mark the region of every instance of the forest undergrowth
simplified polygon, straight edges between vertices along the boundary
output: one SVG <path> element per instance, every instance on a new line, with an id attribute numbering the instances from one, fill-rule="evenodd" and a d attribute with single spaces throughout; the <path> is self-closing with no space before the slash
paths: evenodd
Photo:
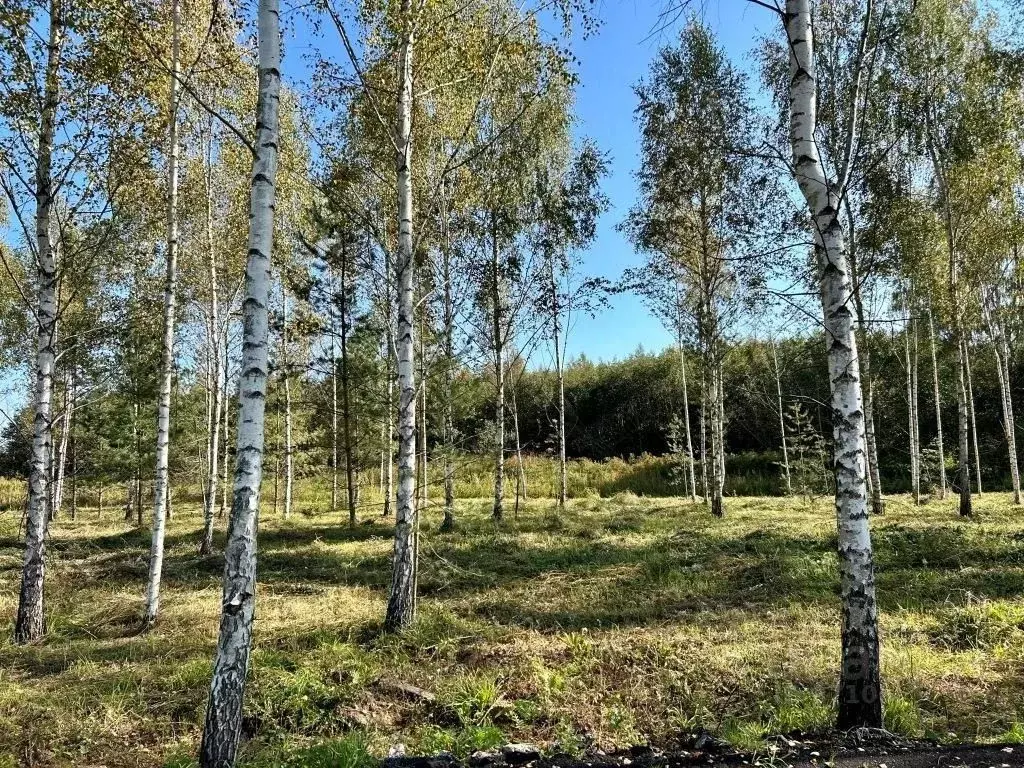
<path id="1" fill-rule="evenodd" d="M 559 515 L 550 499 L 532 500 L 498 527 L 490 520 L 488 500 L 460 502 L 455 532 L 438 534 L 441 510 L 432 504 L 421 526 L 420 617 L 414 629 L 398 637 L 379 633 L 390 576 L 391 526 L 370 510 L 355 529 L 302 498 L 288 521 L 265 511 L 261 522 L 255 647 L 246 703 L 244 765 L 358 767 L 401 743 L 410 754 L 449 751 L 462 755 L 517 740 L 570 752 L 647 743 L 670 746 L 680 734 L 707 729 L 739 747 L 755 749 L 768 734 L 827 730 L 834 720 L 839 615 L 834 516 L 829 499 L 728 498 L 723 521 L 684 500 L 623 495 L 576 499 Z M 0 648 L 0 765 L 190 766 L 201 728 L 218 622 L 224 522 L 218 521 L 217 554 L 198 556 L 199 505 L 179 500 L 168 529 L 163 612 L 155 629 L 139 633 L 150 534 L 121 521 L 119 511 L 81 508 L 76 521 L 58 520 L 51 527 L 47 582 L 48 637 L 40 644 L 17 647 L 10 642 L 22 553 L 16 513 L 0 515 L 0 615 L 8 618 Z M 945 741 L 1024 741 L 1024 514 L 1003 494 L 987 494 L 977 500 L 974 521 L 959 520 L 952 498 L 915 508 L 905 496 L 890 499 L 885 516 L 872 521 L 879 577 L 886 725 L 893 732 Z"/>

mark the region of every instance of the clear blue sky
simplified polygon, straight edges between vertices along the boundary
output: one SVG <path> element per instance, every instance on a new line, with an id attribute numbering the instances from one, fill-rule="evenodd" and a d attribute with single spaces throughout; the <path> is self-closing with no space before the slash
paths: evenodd
<path id="1" fill-rule="evenodd" d="M 638 163 L 638 134 L 633 115 L 635 104 L 633 87 L 646 73 L 650 62 L 660 47 L 677 39 L 679 22 L 659 32 L 661 12 L 670 4 L 659 0 L 602 0 L 597 9 L 603 23 L 599 33 L 585 40 L 576 39 L 574 50 L 580 61 L 581 84 L 577 96 L 577 135 L 590 137 L 611 156 L 611 172 L 604 188 L 613 206 L 602 220 L 596 241 L 583 258 L 588 272 L 616 280 L 625 268 L 639 264 L 641 259 L 615 227 L 622 220 L 635 198 L 635 186 L 632 174 Z M 649 350 L 660 350 L 672 342 L 670 336 L 636 296 L 622 295 L 615 297 L 612 308 L 595 319 L 577 322 L 569 341 L 570 358 L 582 353 L 593 359 L 608 360 L 627 356 L 640 345 Z M 735 65 L 751 70 L 749 54 L 760 35 L 781 33 L 780 21 L 773 13 L 741 0 L 710 0 L 693 6 L 718 37 Z M 760 87 L 755 71 L 751 71 L 751 89 Z"/>

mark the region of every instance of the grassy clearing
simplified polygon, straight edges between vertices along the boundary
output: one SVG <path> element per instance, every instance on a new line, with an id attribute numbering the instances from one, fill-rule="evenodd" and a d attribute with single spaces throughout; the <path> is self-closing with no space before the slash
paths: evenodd
<path id="1" fill-rule="evenodd" d="M 415 752 L 469 752 L 511 740 L 531 740 L 570 751 L 642 742 L 669 743 L 677 733 L 705 727 L 742 746 L 754 746 L 768 733 L 827 728 L 833 718 L 838 646 L 834 528 L 830 505 L 775 498 L 728 499 L 727 518 L 718 522 L 682 500 L 620 496 L 577 500 L 558 518 L 549 500 L 530 502 L 519 517 L 495 528 L 484 500 L 461 503 L 456 533 L 436 534 L 439 512 L 432 509 L 422 530 L 421 622 L 400 639 L 378 634 L 389 576 L 390 528 L 373 517 L 353 531 L 324 515 L 262 520 L 256 648 L 247 700 L 245 763 L 250 766 L 338 766 L 356 768 L 399 741 Z M 0 517 L 1 632 L 0 659 L 0 765 L 189 765 L 200 727 L 217 625 L 221 560 L 197 556 L 198 508 L 178 502 L 169 532 L 163 619 L 153 633 L 135 636 L 145 576 L 149 534 L 85 510 L 77 522 L 60 521 L 52 531 L 48 608 L 51 635 L 43 645 L 21 649 L 9 643 L 21 557 L 14 515 Z M 978 500 L 976 522 L 957 520 L 952 500 L 915 509 L 899 498 L 873 523 L 880 577 L 887 722 L 894 731 L 949 740 L 1024 739 L 1024 513 L 994 493 Z"/>

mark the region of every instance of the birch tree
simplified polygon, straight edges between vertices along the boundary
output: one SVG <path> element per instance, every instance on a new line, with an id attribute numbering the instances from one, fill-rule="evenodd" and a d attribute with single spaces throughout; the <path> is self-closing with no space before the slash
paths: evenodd
<path id="1" fill-rule="evenodd" d="M 150 126 L 139 108 L 147 82 L 130 39 L 113 24 L 107 8 L 86 9 L 58 0 L 29 0 L 0 8 L 0 67 L 7 75 L 0 86 L 0 189 L 6 201 L 13 234 L 23 241 L 27 270 L 11 262 L 17 257 L 6 248 L 0 249 L 7 277 L 14 281 L 17 297 L 30 317 L 35 343 L 31 358 L 33 433 L 28 493 L 25 553 L 14 637 L 17 642 L 33 642 L 45 632 L 44 602 L 45 538 L 52 505 L 53 449 L 53 395 L 59 319 L 70 302 L 59 300 L 60 287 L 69 266 L 84 277 L 95 269 L 110 232 L 112 202 L 124 188 L 146 175 L 147 163 L 137 162 L 138 139 Z"/>
<path id="2" fill-rule="evenodd" d="M 559 470 L 557 497 L 559 507 L 564 508 L 567 496 L 566 417 L 564 370 L 567 338 L 575 313 L 592 313 L 600 306 L 608 287 L 600 280 L 579 275 L 580 265 L 576 253 L 588 246 L 595 236 L 598 216 L 607 209 L 609 202 L 599 189 L 600 180 L 607 174 L 607 159 L 589 142 L 581 148 L 566 171 L 562 174 L 541 168 L 537 184 L 537 222 L 535 238 L 541 255 L 546 288 L 538 293 L 538 308 L 547 318 L 547 332 L 554 358 L 556 379 L 556 435 Z"/>
<path id="3" fill-rule="evenodd" d="M 824 321 L 832 408 L 841 601 L 843 615 L 838 727 L 843 730 L 859 726 L 882 727 L 881 677 L 872 544 L 868 524 L 867 471 L 863 437 L 865 430 L 855 319 L 851 311 L 853 289 L 845 236 L 840 214 L 850 174 L 854 141 L 840 163 L 838 178 L 828 178 L 818 149 L 817 66 L 810 0 L 787 0 L 783 21 L 789 52 L 789 108 L 793 172 L 810 214 Z M 863 72 L 855 72 L 854 107 L 847 114 L 849 135 L 856 140 L 859 106 L 870 96 L 870 84 Z M 865 41 L 874 33 L 871 4 L 867 6 L 862 17 Z M 867 65 L 862 57 L 856 66 Z"/>
<path id="4" fill-rule="evenodd" d="M 710 471 L 706 501 L 715 517 L 723 514 L 724 438 L 722 363 L 729 333 L 741 310 L 741 299 L 747 287 L 757 282 L 759 240 L 773 187 L 753 151 L 754 118 L 744 76 L 731 66 L 707 29 L 692 19 L 683 31 L 678 46 L 662 49 L 654 62 L 649 80 L 636 87 L 639 103 L 637 111 L 643 137 L 641 170 L 637 172 L 641 197 L 622 226 L 636 246 L 650 255 L 644 268 L 627 273 L 627 280 L 656 304 L 675 329 L 681 351 L 684 328 L 693 334 L 701 358 L 705 423 L 710 426 L 711 457 L 702 454 L 702 473 Z"/>
<path id="5" fill-rule="evenodd" d="M 250 194 L 250 230 L 245 282 L 243 356 L 240 378 L 234 491 L 225 560 L 220 628 L 200 751 L 200 763 L 203 768 L 220 768 L 233 765 L 239 741 L 244 691 L 251 648 L 256 584 L 256 538 L 264 441 L 264 415 L 268 370 L 270 262 L 273 246 L 275 187 L 279 141 L 279 103 L 281 90 L 279 0 L 259 0 L 257 29 L 259 84 Z"/>
<path id="6" fill-rule="evenodd" d="M 144 622 L 148 626 L 154 624 L 158 616 L 163 559 L 168 491 L 168 468 L 170 433 L 171 390 L 174 368 L 174 345 L 177 302 L 178 222 L 178 177 L 179 157 L 178 122 L 180 63 L 180 41 L 181 9 L 180 0 L 173 0 L 171 8 L 172 28 L 170 87 L 167 115 L 168 124 L 167 147 L 167 229 L 163 307 L 163 328 L 158 406 L 152 534 Z"/>

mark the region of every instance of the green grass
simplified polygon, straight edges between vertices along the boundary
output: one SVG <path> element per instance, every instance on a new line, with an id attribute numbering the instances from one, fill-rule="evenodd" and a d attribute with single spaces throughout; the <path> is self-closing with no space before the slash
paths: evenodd
<path id="1" fill-rule="evenodd" d="M 834 717 L 838 640 L 834 517 L 829 503 L 775 498 L 729 498 L 724 521 L 682 500 L 619 495 L 578 499 L 558 518 L 550 500 L 529 501 L 519 515 L 496 528 L 485 499 L 461 502 L 455 533 L 437 534 L 441 511 L 432 506 L 423 522 L 420 621 L 402 637 L 380 635 L 388 579 L 391 529 L 368 510 L 356 530 L 316 510 L 321 501 L 304 497 L 291 521 L 282 521 L 265 508 L 260 535 L 260 581 L 254 651 L 246 703 L 244 762 L 250 766 L 336 766 L 360 768 L 398 742 L 412 752 L 471 751 L 521 739 L 570 751 L 650 742 L 669 745 L 679 732 L 706 728 L 741 746 L 755 747 L 766 734 L 826 729 Z M 217 627 L 222 559 L 197 555 L 197 505 L 178 500 L 168 534 L 163 612 L 156 630 L 138 636 L 149 534 L 124 526 L 117 511 L 82 510 L 77 521 L 60 520 L 52 528 L 47 589 L 49 638 L 38 646 L 16 647 L 9 640 L 21 568 L 16 515 L 0 516 L 0 617 L 0 765 L 190 765 L 200 730 Z M 879 574 L 886 712 L 892 730 L 947 740 L 1024 740 L 1024 516 L 999 493 L 977 499 L 977 520 L 959 521 L 952 500 L 914 508 L 903 497 L 891 500 L 886 516 L 872 521 Z"/>

